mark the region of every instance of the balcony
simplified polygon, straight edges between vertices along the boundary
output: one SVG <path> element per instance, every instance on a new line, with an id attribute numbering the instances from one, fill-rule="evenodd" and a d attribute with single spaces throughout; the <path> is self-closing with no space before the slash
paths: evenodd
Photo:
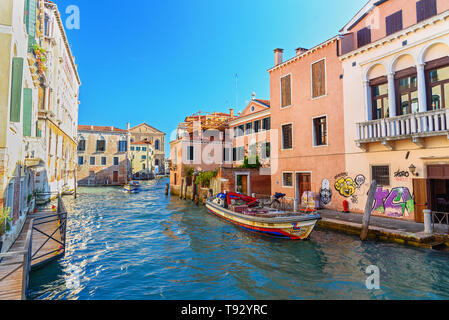
<path id="1" fill-rule="evenodd" d="M 449 140 L 449 109 L 442 110 L 438 110 L 395 117 L 384 119 L 370 121 L 357 124 L 357 129 L 358 139 L 356 143 L 358 147 L 366 151 L 366 144 L 376 142 L 380 142 L 389 149 L 394 150 L 390 142 L 396 140 L 400 140 L 409 139 L 421 148 L 423 147 L 422 139 L 427 137 L 440 136 L 446 135 Z"/>
<path id="2" fill-rule="evenodd" d="M 30 167 L 39 165 L 42 162 L 40 161 L 44 162 L 46 158 L 45 147 L 42 138 L 26 137 L 25 139 L 24 137 L 25 147 L 25 164 Z"/>

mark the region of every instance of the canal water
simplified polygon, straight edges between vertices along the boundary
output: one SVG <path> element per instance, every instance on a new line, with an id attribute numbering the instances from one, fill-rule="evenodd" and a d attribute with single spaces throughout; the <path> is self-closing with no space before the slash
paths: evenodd
<path id="1" fill-rule="evenodd" d="M 174 299 L 178 300 L 219 299 L 449 299 L 449 257 L 447 253 L 409 247 L 394 244 L 371 242 L 362 243 L 358 238 L 324 230 L 314 230 L 309 241 L 299 242 L 266 238 L 243 231 L 209 214 L 203 206 L 197 207 L 190 201 L 183 201 L 176 197 L 165 197 L 164 191 L 167 180 L 145 182 L 142 193 L 129 195 L 122 192 L 120 188 L 81 188 L 77 199 L 68 196 L 64 198 L 69 213 L 66 256 L 42 268 L 32 272 L 29 299 L 80 299 L 84 300 L 117 299 Z M 373 264 L 380 269 L 380 290 L 370 290 L 366 289 L 366 269 Z"/>

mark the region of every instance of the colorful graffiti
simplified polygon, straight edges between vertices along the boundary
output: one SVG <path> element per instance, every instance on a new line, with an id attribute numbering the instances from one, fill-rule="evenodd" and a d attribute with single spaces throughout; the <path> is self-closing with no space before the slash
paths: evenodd
<path id="1" fill-rule="evenodd" d="M 356 188 L 356 184 L 353 180 L 352 178 L 348 177 L 344 178 L 343 176 L 342 178 L 340 178 L 336 181 L 334 186 L 341 196 L 348 198 L 352 196 L 355 192 Z"/>
<path id="2" fill-rule="evenodd" d="M 323 178 L 322 183 L 320 190 L 320 199 L 323 206 L 327 205 L 331 202 L 332 196 L 332 191 L 330 185 L 330 183 L 328 179 L 324 179 Z"/>
<path id="3" fill-rule="evenodd" d="M 404 187 L 392 188 L 390 192 L 387 188 L 385 191 L 382 187 L 379 187 L 376 192 L 375 197 L 374 211 L 392 217 L 399 217 L 410 216 L 414 211 L 414 201 L 408 188 Z"/>

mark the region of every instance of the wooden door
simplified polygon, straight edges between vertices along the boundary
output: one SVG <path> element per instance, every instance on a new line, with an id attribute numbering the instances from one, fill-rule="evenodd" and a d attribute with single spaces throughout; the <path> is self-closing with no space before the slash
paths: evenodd
<path id="1" fill-rule="evenodd" d="M 244 175 L 242 177 L 242 193 L 248 195 L 248 176 Z"/>
<path id="2" fill-rule="evenodd" d="M 428 180 L 426 179 L 413 179 L 413 187 L 415 211 L 415 221 L 419 223 L 423 223 L 424 221 L 424 215 L 423 210 L 424 210 L 428 208 Z"/>
<path id="3" fill-rule="evenodd" d="M 114 171 L 113 174 L 113 183 L 118 183 L 118 171 Z"/>
<path id="4" fill-rule="evenodd" d="M 311 174 L 307 173 L 298 173 L 297 176 L 297 194 L 299 197 L 300 200 L 305 191 L 311 191 Z"/>

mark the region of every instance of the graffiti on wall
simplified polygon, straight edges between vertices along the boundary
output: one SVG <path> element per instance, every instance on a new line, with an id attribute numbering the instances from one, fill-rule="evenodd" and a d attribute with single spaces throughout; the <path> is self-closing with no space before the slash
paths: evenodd
<path id="1" fill-rule="evenodd" d="M 355 179 L 351 178 L 352 177 L 338 175 L 339 176 L 335 177 L 339 179 L 335 182 L 334 186 L 341 196 L 348 198 L 352 197 L 357 189 L 361 188 L 361 186 L 365 183 L 366 179 L 363 175 L 357 175 Z"/>
<path id="2" fill-rule="evenodd" d="M 411 174 L 407 171 L 402 170 L 398 169 L 394 174 L 394 179 L 397 181 L 406 182 L 408 179 L 410 175 Z"/>
<path id="3" fill-rule="evenodd" d="M 404 187 L 400 187 L 394 188 L 390 191 L 387 189 L 383 189 L 383 187 L 379 187 L 376 192 L 375 197 L 374 211 L 392 217 L 399 217 L 410 216 L 414 211 L 414 201 L 412 196 L 408 188 Z"/>
<path id="4" fill-rule="evenodd" d="M 331 202 L 332 196 L 332 191 L 330 185 L 330 183 L 328 179 L 324 179 L 323 178 L 322 183 L 320 190 L 320 199 L 323 206 L 327 205 Z"/>

